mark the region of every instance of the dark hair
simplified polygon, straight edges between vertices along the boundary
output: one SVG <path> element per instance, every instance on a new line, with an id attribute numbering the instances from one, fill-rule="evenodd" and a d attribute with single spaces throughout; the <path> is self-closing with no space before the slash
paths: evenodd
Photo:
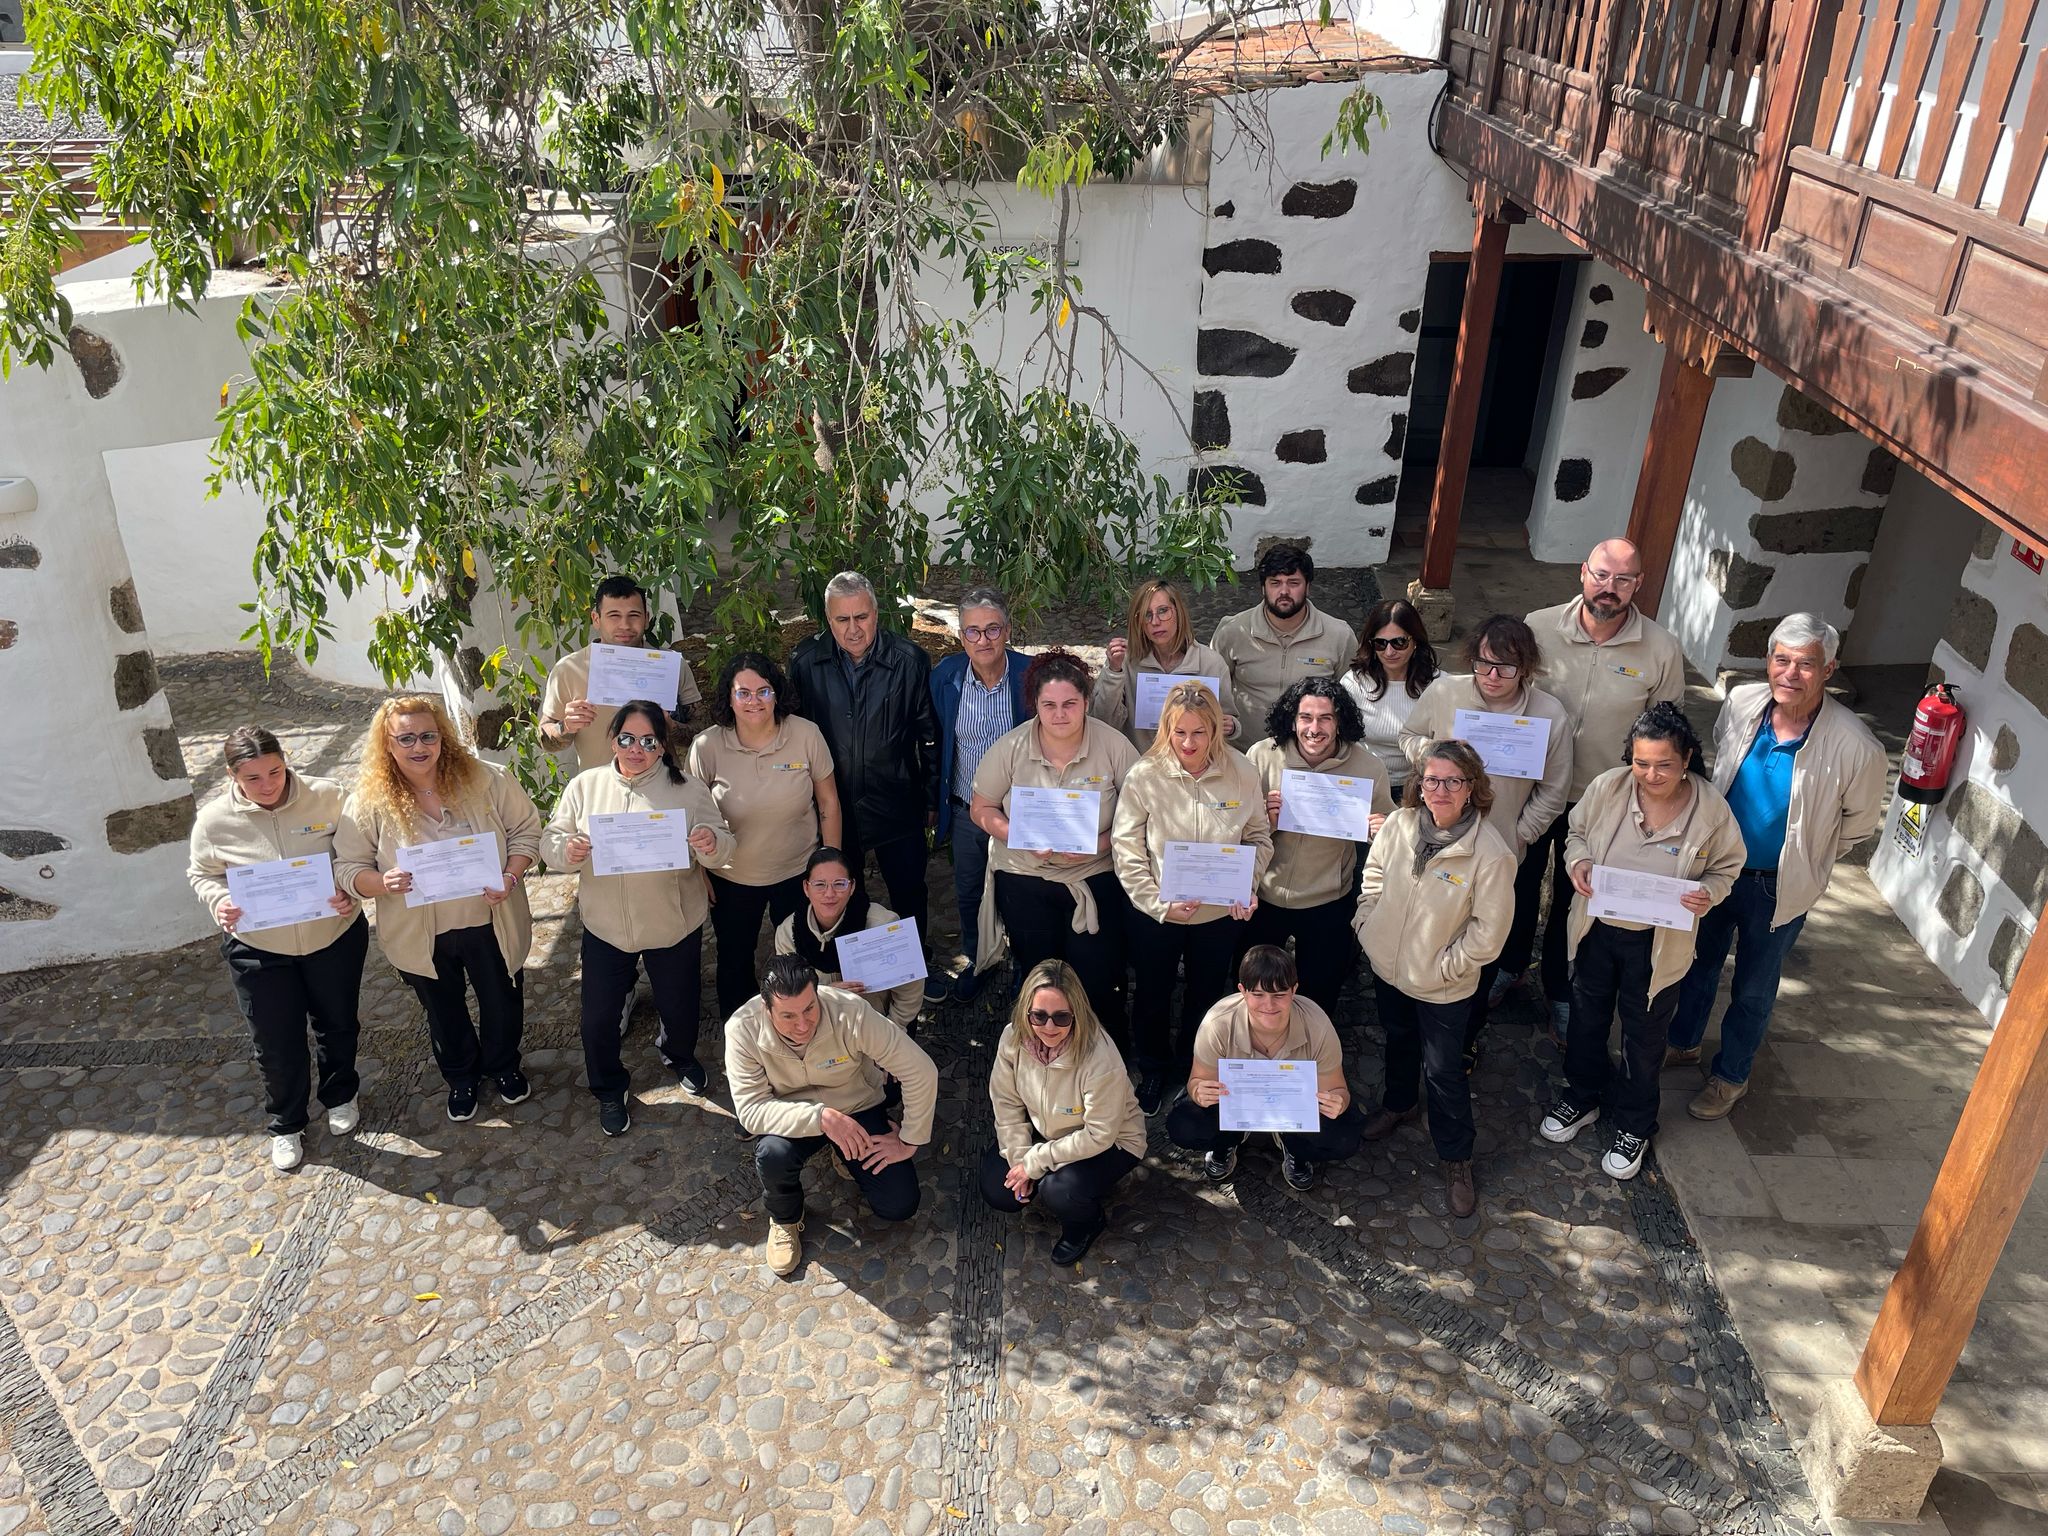
<path id="1" fill-rule="evenodd" d="M 1284 948 L 1270 944 L 1255 944 L 1247 950 L 1238 967 L 1237 978 L 1240 985 L 1253 992 L 1280 992 L 1296 987 L 1298 983 L 1298 972 L 1295 960 Z"/>
<path id="2" fill-rule="evenodd" d="M 761 652 L 748 650 L 737 653 L 726 662 L 719 675 L 712 707 L 713 720 L 720 726 L 732 729 L 737 723 L 732 701 L 732 692 L 739 671 L 753 671 L 765 679 L 774 693 L 773 718 L 778 724 L 789 716 L 792 701 L 789 680 L 783 668 L 772 658 Z"/>
<path id="3" fill-rule="evenodd" d="M 777 954 L 770 959 L 760 973 L 760 996 L 771 1003 L 775 998 L 793 998 L 818 985 L 817 971 L 806 959 L 794 954 Z"/>
<path id="4" fill-rule="evenodd" d="M 855 873 L 851 860 L 847 854 L 838 848 L 827 845 L 817 848 L 808 856 L 803 874 L 806 881 L 815 869 L 826 863 L 837 863 L 852 877 Z"/>
<path id="5" fill-rule="evenodd" d="M 609 739 L 615 741 L 630 717 L 636 714 L 643 715 L 653 722 L 655 735 L 660 739 L 662 760 L 667 768 L 670 781 L 677 784 L 684 783 L 685 775 L 677 760 L 673 728 L 666 712 L 660 705 L 648 700 L 632 700 L 623 705 L 615 712 L 608 730 Z"/>
<path id="6" fill-rule="evenodd" d="M 1261 584 L 1270 577 L 1299 573 L 1308 582 L 1312 583 L 1315 575 L 1314 561 L 1307 550 L 1289 543 L 1276 543 L 1267 549 L 1257 562 L 1256 573 Z"/>
<path id="7" fill-rule="evenodd" d="M 1429 761 L 1439 759 L 1449 761 L 1467 778 L 1470 791 L 1470 806 L 1483 819 L 1492 809 L 1495 797 L 1491 779 L 1478 752 L 1462 739 L 1448 738 L 1431 742 L 1422 755 L 1420 766 L 1409 775 L 1401 802 L 1402 807 L 1424 809 L 1423 782 Z"/>
<path id="8" fill-rule="evenodd" d="M 1687 770 L 1704 778 L 1705 773 L 1702 743 L 1690 721 L 1678 704 L 1660 700 L 1645 709 L 1632 724 L 1625 741 L 1621 760 L 1624 765 L 1632 765 L 1634 743 L 1640 740 L 1668 742 L 1676 747 L 1684 758 Z"/>
<path id="9" fill-rule="evenodd" d="M 1413 641 L 1413 652 L 1403 684 L 1410 698 L 1418 698 L 1440 672 L 1440 663 L 1419 609 L 1403 598 L 1382 600 L 1368 613 L 1360 633 L 1360 648 L 1350 664 L 1350 671 L 1369 679 L 1368 699 L 1376 702 L 1384 695 L 1389 682 L 1385 666 L 1371 641 L 1389 624 L 1398 625 Z"/>
<path id="10" fill-rule="evenodd" d="M 1509 614 L 1495 614 L 1481 622 L 1468 637 L 1465 648 L 1465 662 L 1469 672 L 1477 673 L 1482 647 L 1491 651 L 1496 661 L 1517 666 L 1519 670 L 1518 682 L 1532 684 L 1544 671 L 1541 650 L 1533 631 L 1523 619 Z"/>
<path id="11" fill-rule="evenodd" d="M 1364 740 L 1364 721 L 1357 704 L 1337 679 L 1329 676 L 1312 676 L 1299 679 L 1285 690 L 1271 710 L 1266 722 L 1267 734 L 1283 746 L 1294 743 L 1296 733 L 1296 718 L 1301 702 L 1308 697 L 1322 698 L 1330 702 L 1335 712 L 1339 742 L 1349 744 Z"/>
<path id="12" fill-rule="evenodd" d="M 239 765 L 267 755 L 283 755 L 283 749 L 275 734 L 263 726 L 245 725 L 236 728 L 227 735 L 223 744 L 223 757 L 230 772 Z"/>
<path id="13" fill-rule="evenodd" d="M 620 574 L 615 574 L 604 579 L 596 587 L 591 604 L 593 611 L 600 608 L 606 599 L 623 599 L 638 597 L 643 606 L 651 618 L 653 606 L 648 592 L 633 578 Z"/>
<path id="14" fill-rule="evenodd" d="M 1089 668 L 1077 655 L 1063 648 L 1053 647 L 1042 652 L 1032 659 L 1025 671 L 1022 686 L 1026 710 L 1035 711 L 1041 689 L 1048 682 L 1067 682 L 1078 690 L 1085 705 L 1091 693 L 1093 678 Z"/>

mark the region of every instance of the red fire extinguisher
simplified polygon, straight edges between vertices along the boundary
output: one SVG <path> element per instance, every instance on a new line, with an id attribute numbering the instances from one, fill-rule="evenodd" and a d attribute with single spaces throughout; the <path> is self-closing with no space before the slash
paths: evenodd
<path id="1" fill-rule="evenodd" d="M 1904 799 L 1925 804 L 1936 804 L 1944 797 L 1966 722 L 1966 714 L 1957 701 L 1953 685 L 1943 682 L 1931 686 L 1916 709 L 1913 727 L 1904 751 L 1898 794 Z"/>

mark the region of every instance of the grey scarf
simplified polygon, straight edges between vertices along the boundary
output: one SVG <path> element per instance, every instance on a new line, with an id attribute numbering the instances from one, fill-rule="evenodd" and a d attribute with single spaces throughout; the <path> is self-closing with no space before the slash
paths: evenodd
<path id="1" fill-rule="evenodd" d="M 1449 827 L 1439 828 L 1426 807 L 1420 808 L 1413 872 L 1419 878 L 1431 860 L 1457 841 L 1473 827 L 1477 818 L 1477 810 L 1468 804 L 1466 812 Z"/>

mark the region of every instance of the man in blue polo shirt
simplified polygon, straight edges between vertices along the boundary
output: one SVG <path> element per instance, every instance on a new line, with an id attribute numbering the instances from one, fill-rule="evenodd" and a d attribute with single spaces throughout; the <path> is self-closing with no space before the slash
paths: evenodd
<path id="1" fill-rule="evenodd" d="M 1780 621 L 1767 644 L 1766 681 L 1731 688 L 1716 725 L 1714 782 L 1728 800 L 1745 839 L 1745 866 L 1728 897 L 1700 919 L 1694 961 L 1682 983 L 1664 1065 L 1697 1063 L 1723 964 L 1733 946 L 1735 967 L 1718 1050 L 1704 1088 L 1687 1107 L 1695 1119 L 1724 1119 L 1743 1096 L 1773 1011 L 1784 962 L 1840 856 L 1876 831 L 1882 820 L 1887 764 L 1883 748 L 1857 715 L 1825 693 L 1834 670 L 1839 633 L 1814 615 L 1800 613 Z"/>

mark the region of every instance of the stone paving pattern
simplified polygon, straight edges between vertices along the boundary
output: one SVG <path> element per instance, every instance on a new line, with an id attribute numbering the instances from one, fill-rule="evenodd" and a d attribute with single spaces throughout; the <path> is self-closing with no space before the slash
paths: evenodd
<path id="1" fill-rule="evenodd" d="M 374 954 L 365 977 L 365 1123 L 352 1139 L 309 1132 L 307 1166 L 285 1178 L 267 1168 L 255 1071 L 215 946 L 13 978 L 0 1065 L 0 1534 L 596 1530 L 652 1533 L 1007 1532 L 1349 1533 L 1806 1531 L 1814 1515 L 1750 1363 L 1655 1171 L 1624 1191 L 1592 1169 L 1592 1149 L 1546 1147 L 1532 1133 L 1555 1063 L 1521 1003 L 1501 1015 L 1478 1077 L 1480 1214 L 1452 1221 L 1425 1136 L 1412 1127 L 1295 1196 L 1268 1148 L 1248 1147 L 1234 1184 L 1215 1189 L 1154 1130 L 1154 1154 L 1121 1190 L 1111 1232 L 1075 1271 L 1052 1272 L 1047 1224 L 995 1218 L 965 1182 L 987 1133 L 986 1061 L 998 1023 L 992 1000 L 929 1012 L 921 1034 L 945 1072 L 939 1132 L 921 1162 L 926 1205 L 906 1227 L 880 1228 L 822 1158 L 811 1172 L 806 1266 L 785 1283 L 758 1262 L 765 1219 L 714 1068 L 709 1102 L 663 1085 L 644 1021 L 628 1042 L 641 1085 L 627 1138 L 601 1138 L 574 1044 L 574 923 L 561 879 L 536 881 L 538 945 L 528 982 L 530 1102 L 447 1123 L 412 996 Z M 252 664 L 216 658 L 165 667 L 195 772 L 236 720 L 267 717 L 306 766 L 341 773 L 368 712 L 366 698 L 283 673 L 251 705 Z M 1341 1009 L 1355 1091 L 1376 1092 L 1379 1049 L 1367 999 Z"/>

